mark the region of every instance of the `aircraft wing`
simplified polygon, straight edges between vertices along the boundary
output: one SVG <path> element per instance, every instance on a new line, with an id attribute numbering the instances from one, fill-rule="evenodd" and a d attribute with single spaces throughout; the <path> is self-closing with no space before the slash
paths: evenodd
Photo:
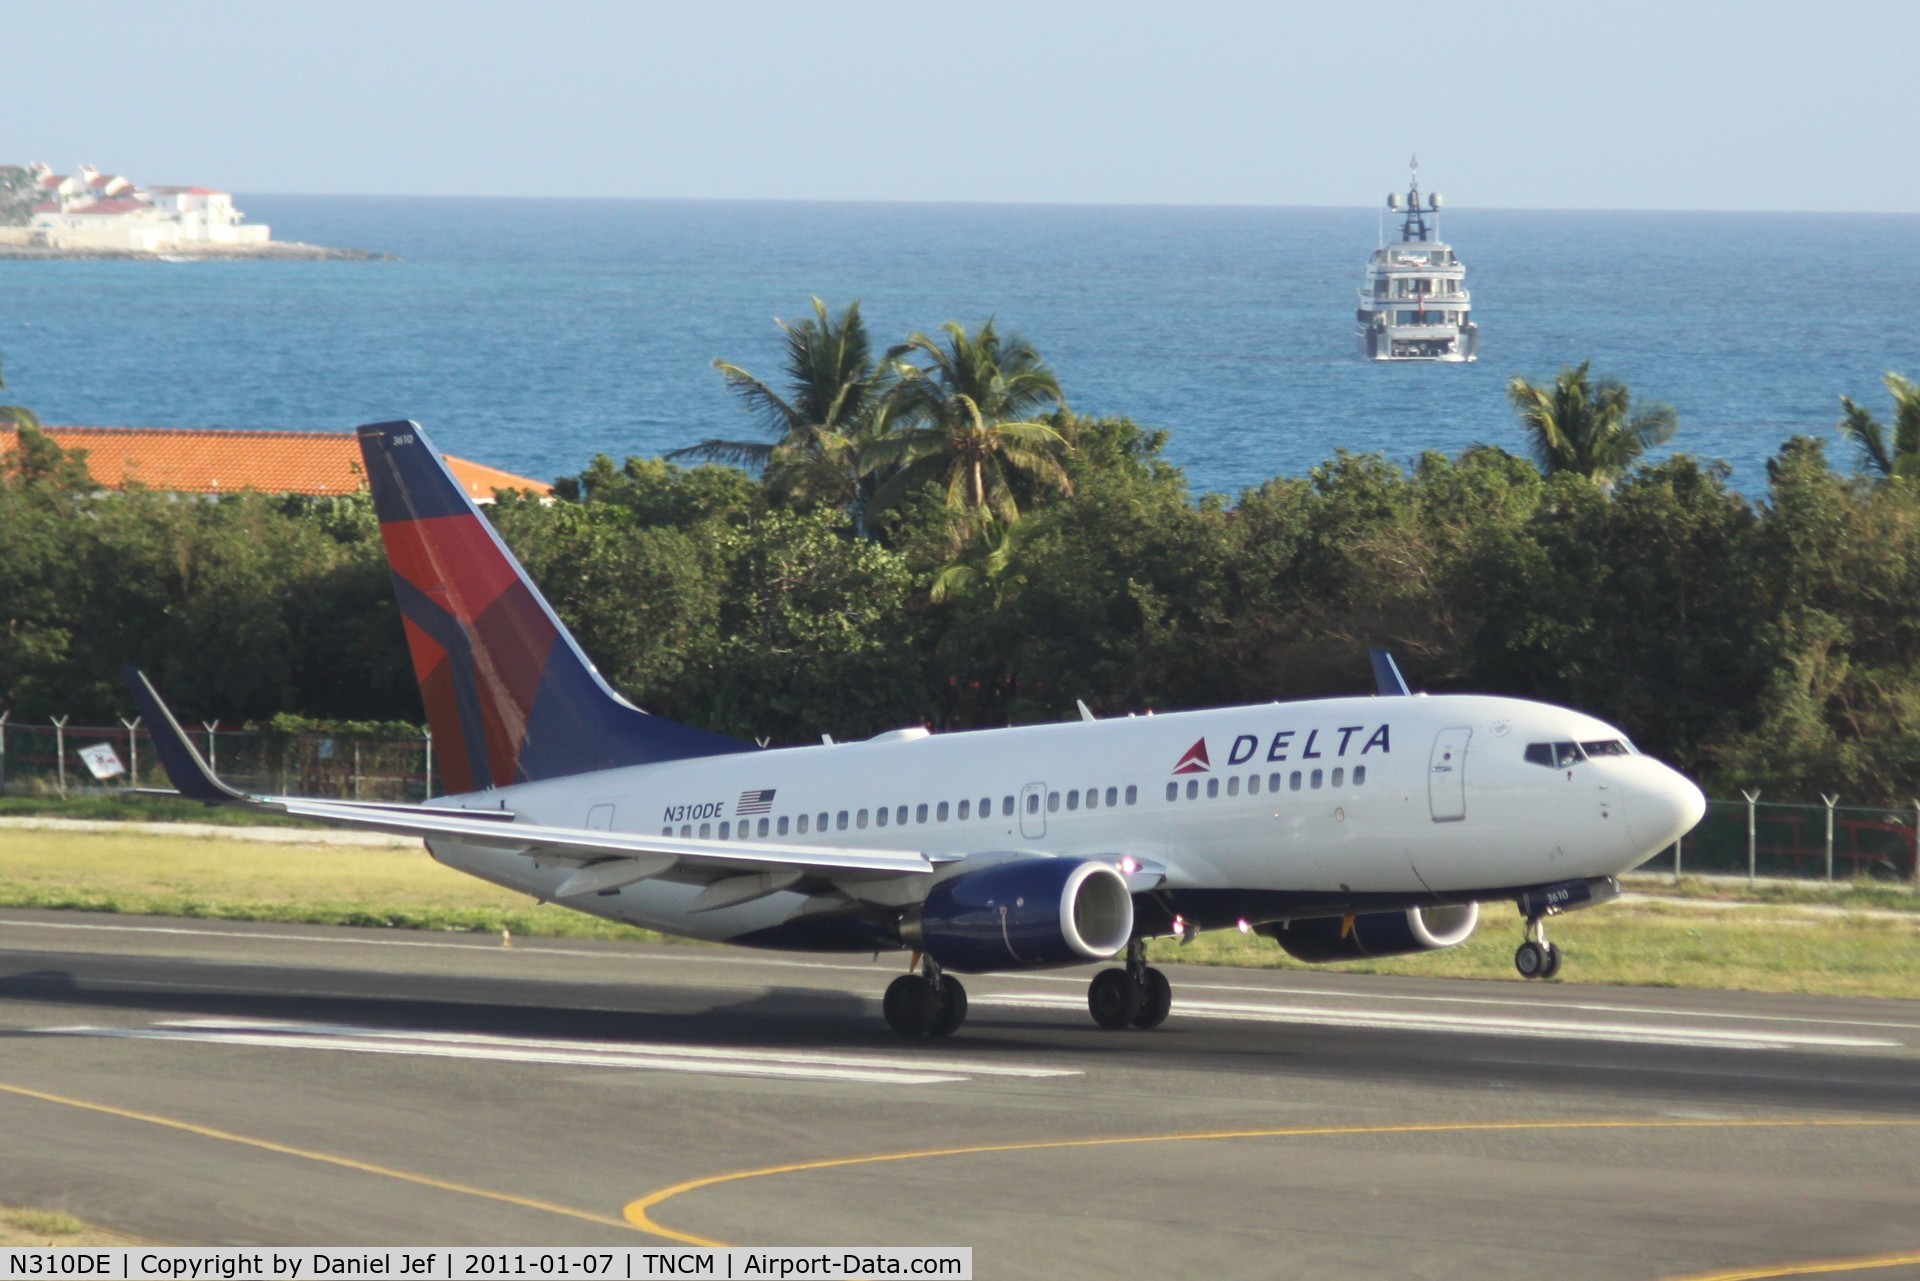
<path id="1" fill-rule="evenodd" d="M 615 887 L 683 867 L 706 878 L 745 873 L 817 875 L 834 878 L 926 875 L 953 858 L 908 850 L 853 849 L 743 841 L 717 841 L 528 824 L 503 811 L 424 805 L 383 804 L 251 795 L 232 788 L 214 775 L 142 672 L 129 668 L 127 676 L 135 701 L 149 728 L 166 773 L 179 795 L 211 805 L 232 806 L 317 820 L 335 825 L 423 838 L 437 838 L 532 855 L 538 862 L 576 866 L 581 869 L 557 896 Z"/>

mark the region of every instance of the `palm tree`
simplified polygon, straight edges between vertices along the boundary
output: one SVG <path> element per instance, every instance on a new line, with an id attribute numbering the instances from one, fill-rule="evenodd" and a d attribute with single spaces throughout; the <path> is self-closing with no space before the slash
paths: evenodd
<path id="1" fill-rule="evenodd" d="M 947 506 L 986 511 L 1008 525 L 1019 519 L 1016 485 L 1041 486 L 1071 493 L 1071 483 L 1060 460 L 1068 441 L 1053 427 L 1034 417 L 1064 402 L 1059 382 L 1029 342 L 1019 337 L 1001 338 L 990 319 L 973 335 L 955 321 L 944 324 L 945 343 L 918 331 L 886 355 L 898 381 L 888 399 L 889 428 L 862 451 L 866 470 L 887 477 L 872 496 L 873 511 L 896 506 L 926 483 L 937 482 L 944 488 Z M 928 358 L 924 367 L 900 359 L 911 353 Z"/>
<path id="2" fill-rule="evenodd" d="M 1677 431 L 1677 415 L 1672 406 L 1657 402 L 1632 413 L 1628 386 L 1611 376 L 1589 381 L 1590 361 L 1561 372 L 1550 387 L 1533 384 L 1516 375 L 1506 389 L 1529 436 L 1532 455 L 1545 473 L 1574 472 L 1607 487 L 1650 447 L 1667 442 Z"/>
<path id="3" fill-rule="evenodd" d="M 763 424 L 772 440 L 761 441 L 708 440 L 667 454 L 669 458 L 695 457 L 762 468 L 770 488 L 798 501 L 843 506 L 855 503 L 861 491 L 858 443 L 875 428 L 885 379 L 872 360 L 870 340 L 856 300 L 835 320 L 818 297 L 814 297 L 812 318 L 775 321 L 785 334 L 785 371 L 790 384 L 785 396 L 735 364 L 720 360 L 712 362 L 734 391 Z"/>
<path id="4" fill-rule="evenodd" d="M 23 406 L 0 405 L 0 423 L 11 424 L 16 427 L 37 428 L 41 422 L 33 411 Z M 4 390 L 6 386 L 2 365 L 0 365 L 0 390 Z"/>
<path id="5" fill-rule="evenodd" d="M 1839 425 L 1841 431 L 1859 447 L 1865 467 L 1885 478 L 1920 476 L 1920 385 L 1894 371 L 1883 374 L 1883 382 L 1893 396 L 1895 409 L 1893 438 L 1890 449 L 1884 426 L 1866 410 L 1845 396 L 1839 397 L 1846 415 Z"/>

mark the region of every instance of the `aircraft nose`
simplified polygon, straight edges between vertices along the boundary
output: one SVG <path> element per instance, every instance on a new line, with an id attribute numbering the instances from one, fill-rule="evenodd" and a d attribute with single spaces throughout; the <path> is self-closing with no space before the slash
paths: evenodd
<path id="1" fill-rule="evenodd" d="M 1698 824 L 1705 815 L 1707 804 L 1703 792 L 1686 777 L 1665 765 L 1648 761 L 1652 768 L 1632 786 L 1625 810 L 1629 830 L 1636 842 L 1648 851 L 1654 851 L 1672 843 Z"/>

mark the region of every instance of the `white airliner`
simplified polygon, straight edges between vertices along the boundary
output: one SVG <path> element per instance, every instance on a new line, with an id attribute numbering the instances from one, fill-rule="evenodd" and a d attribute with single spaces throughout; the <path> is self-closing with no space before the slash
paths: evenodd
<path id="1" fill-rule="evenodd" d="M 1617 876 L 1669 845 L 1703 817 L 1704 797 L 1685 777 L 1635 749 L 1621 731 L 1580 712 L 1499 696 L 1409 694 L 1389 656 L 1374 653 L 1378 695 L 1225 708 L 935 735 L 908 727 L 863 742 L 767 749 L 643 713 L 606 685 L 414 423 L 362 426 L 359 438 L 431 730 L 451 793 L 416 806 L 243 795 L 215 778 L 141 673 L 129 679 L 175 789 L 189 797 L 420 837 L 438 861 L 537 898 L 673 934 L 769 948 L 909 954 L 882 1002 L 887 1024 L 905 1036 L 948 1036 L 964 1022 L 967 996 L 954 974 L 1058 967 L 1124 957 L 1089 985 L 1091 1015 L 1105 1028 L 1154 1027 L 1170 1012 L 1169 982 L 1145 962 L 1144 939 L 1227 926 L 1259 932 L 1299 959 L 1318 962 L 1419 952 L 1462 943 L 1477 925 L 1481 901 L 1515 901 L 1526 924 L 1515 964 L 1527 978 L 1552 977 L 1561 955 L 1544 937 L 1545 917 L 1613 897 Z"/>

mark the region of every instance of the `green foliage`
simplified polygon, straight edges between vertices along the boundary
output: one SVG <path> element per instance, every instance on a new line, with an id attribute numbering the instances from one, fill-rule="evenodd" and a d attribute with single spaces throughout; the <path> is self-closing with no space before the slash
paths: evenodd
<path id="1" fill-rule="evenodd" d="M 1671 406 L 1656 403 L 1633 414 L 1627 385 L 1614 378 L 1589 379 L 1590 361 L 1562 371 L 1551 387 L 1542 387 L 1516 375 L 1508 385 L 1508 394 L 1530 438 L 1535 458 L 1545 473 L 1572 472 L 1604 485 L 1614 481 L 1650 447 L 1670 440 L 1677 428 L 1677 415 Z"/>
<path id="2" fill-rule="evenodd" d="M 38 201 L 38 188 L 33 174 L 22 166 L 0 165 L 0 227 L 25 227 L 31 222 L 33 206 Z"/>
<path id="3" fill-rule="evenodd" d="M 1840 399 L 1845 415 L 1839 424 L 1842 433 L 1858 446 L 1862 467 L 1884 479 L 1899 478 L 1910 479 L 1920 475 L 1920 384 L 1892 371 L 1883 374 L 1883 383 L 1894 398 L 1895 416 L 1893 439 L 1888 441 L 1885 427 L 1867 410 L 1843 395 Z"/>

